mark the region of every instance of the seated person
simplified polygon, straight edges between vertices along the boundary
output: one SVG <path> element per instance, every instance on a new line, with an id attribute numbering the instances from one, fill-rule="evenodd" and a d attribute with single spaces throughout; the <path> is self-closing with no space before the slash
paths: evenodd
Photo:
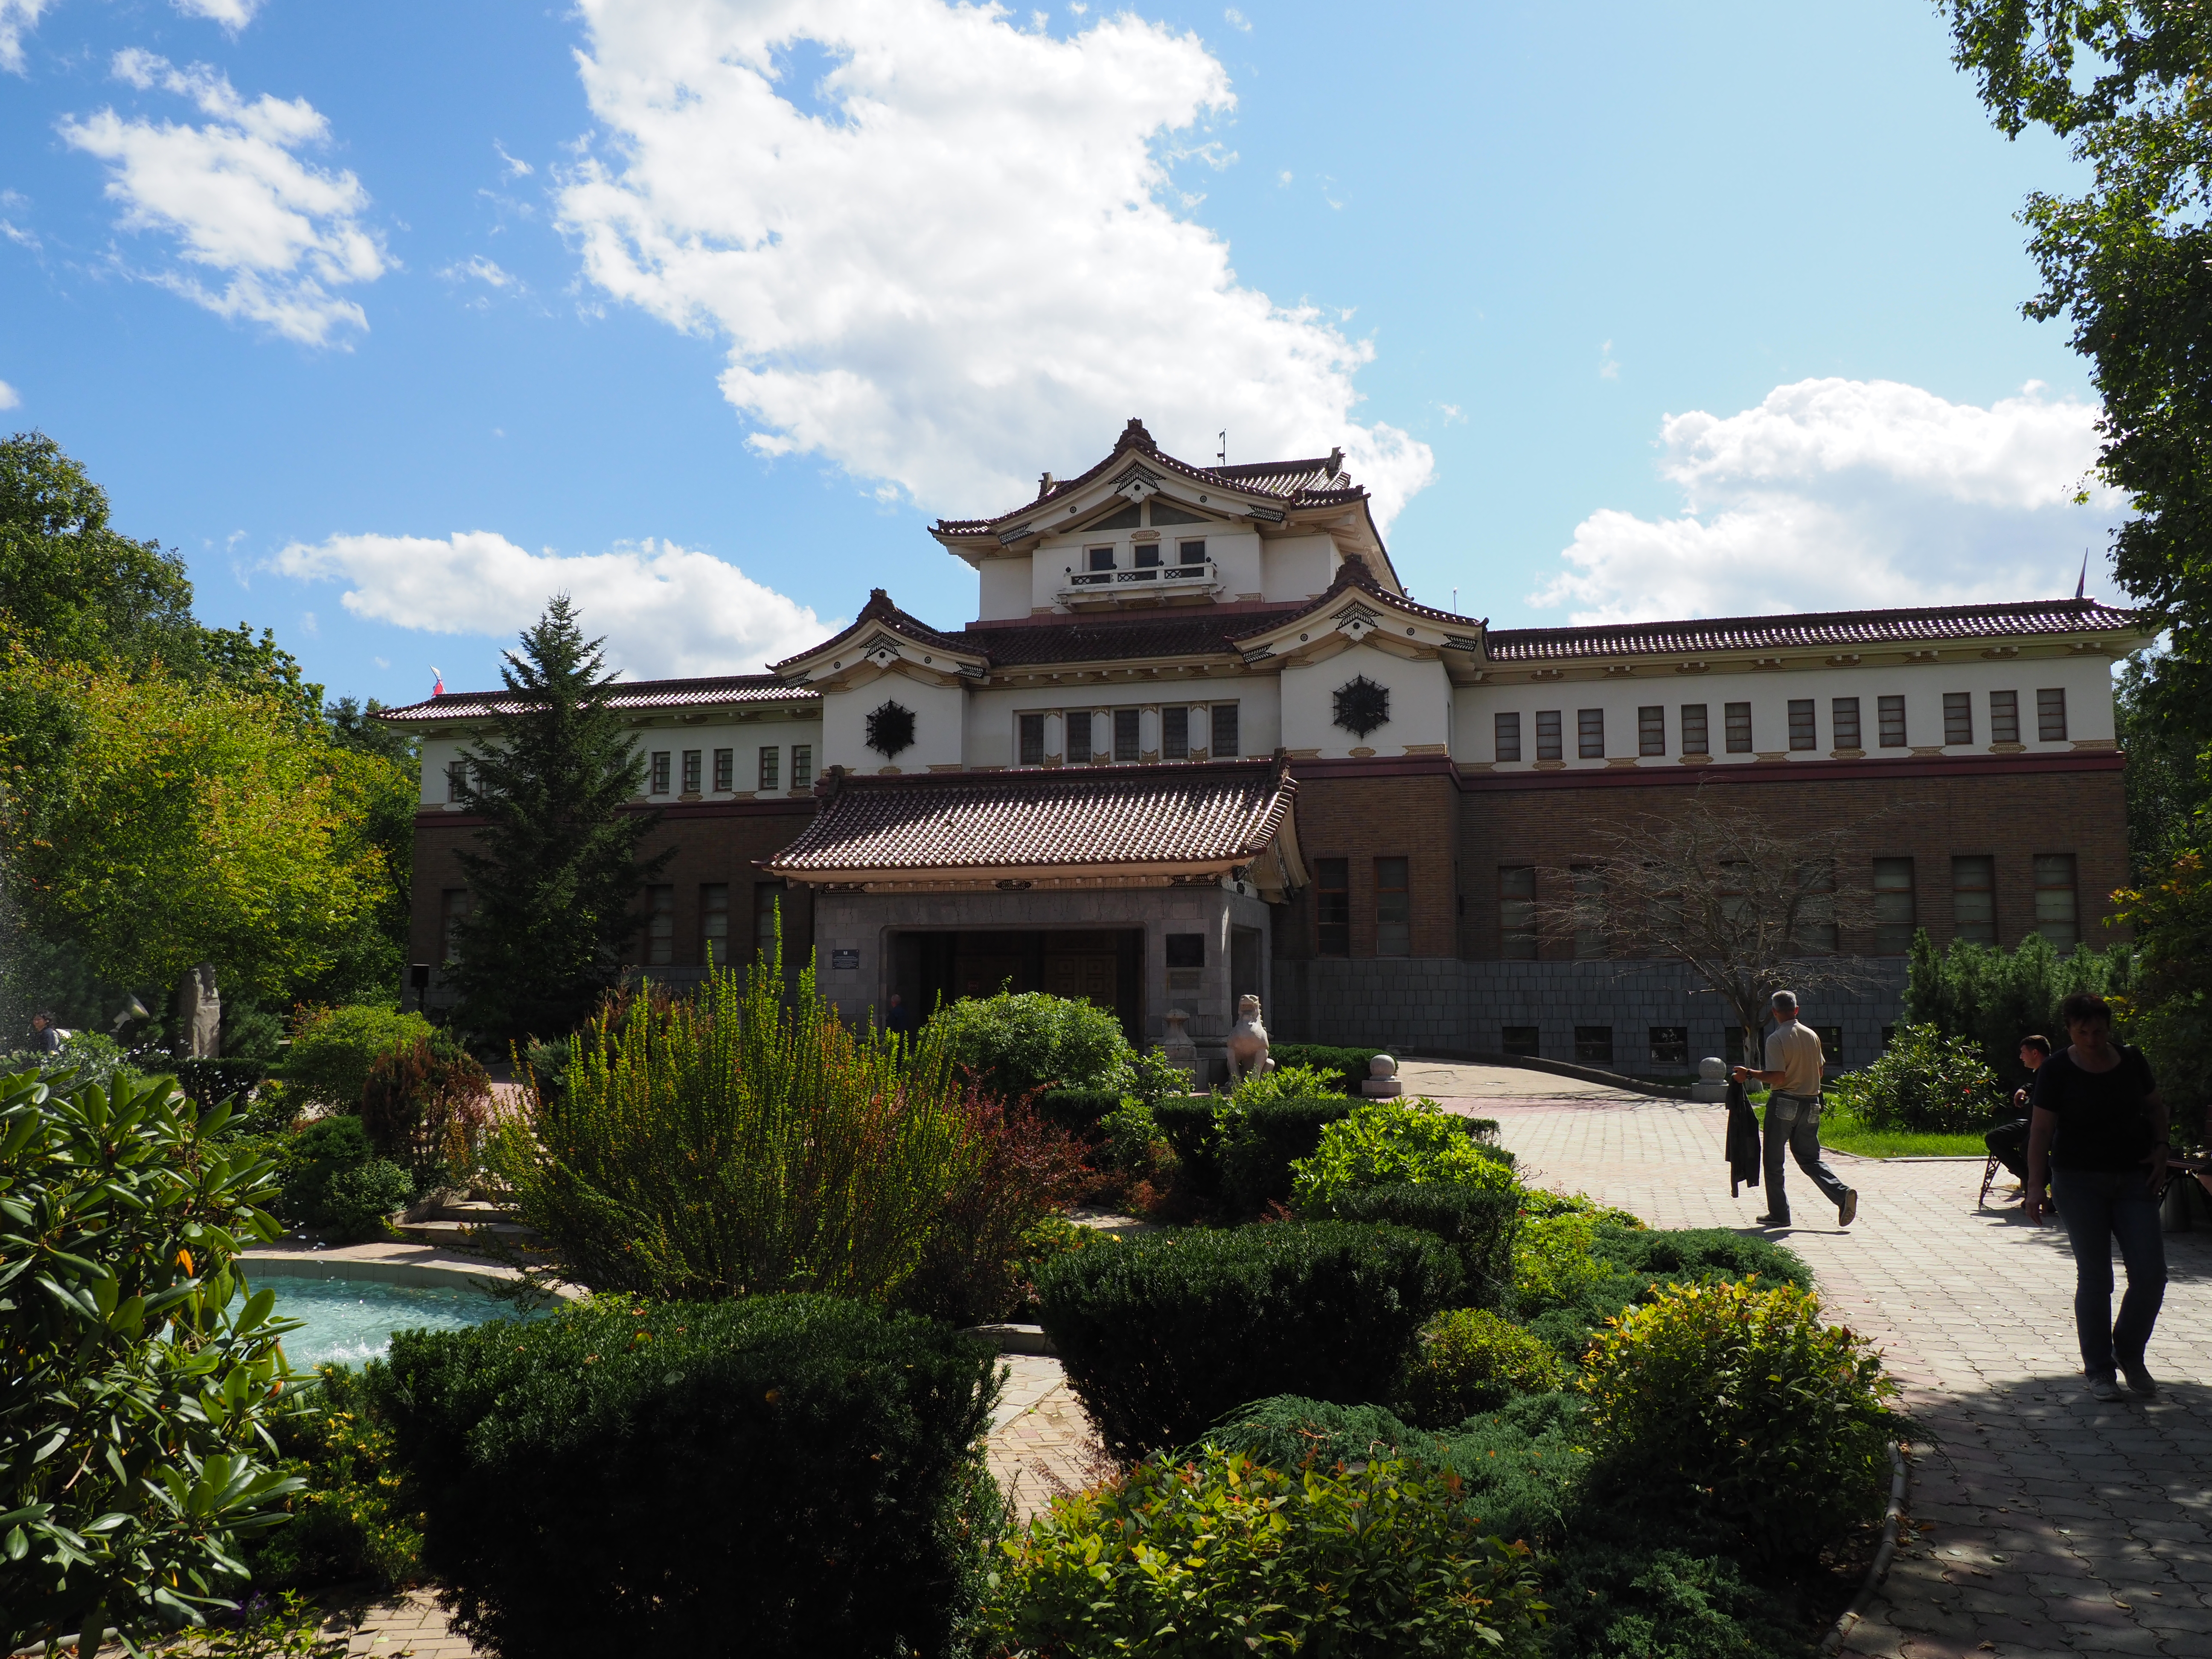
<path id="1" fill-rule="evenodd" d="M 2031 1121 L 2024 1116 L 1996 1126 L 1984 1136 L 1987 1149 L 2024 1188 L 2027 1170 L 2027 1147 Z M 2031 1035 L 2022 1038 L 2019 1050 L 2020 1062 L 2033 1076 L 2052 1050 L 2049 1040 L 2041 1035 Z M 2027 1111 L 2029 1091 L 2025 1088 L 2016 1091 L 2012 1101 L 2016 1109 Z"/>

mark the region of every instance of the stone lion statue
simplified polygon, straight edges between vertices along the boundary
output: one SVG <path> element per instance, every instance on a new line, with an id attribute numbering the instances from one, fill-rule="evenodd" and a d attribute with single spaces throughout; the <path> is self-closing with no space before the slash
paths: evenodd
<path id="1" fill-rule="evenodd" d="M 1248 1077 L 1263 1075 L 1275 1068 L 1269 1056 L 1269 1039 L 1261 1018 L 1261 1003 L 1258 996 L 1247 994 L 1239 999 L 1237 1021 L 1227 1038 L 1227 1051 L 1231 1083 L 1233 1087 Z"/>

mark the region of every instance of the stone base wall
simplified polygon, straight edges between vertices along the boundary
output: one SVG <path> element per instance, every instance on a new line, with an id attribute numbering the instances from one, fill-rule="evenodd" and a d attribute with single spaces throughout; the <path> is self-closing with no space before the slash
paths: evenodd
<path id="1" fill-rule="evenodd" d="M 1287 960 L 1273 963 L 1273 1003 L 1267 1012 L 1269 1031 L 1277 1041 L 1384 1047 L 1400 1054 L 1498 1052 L 1504 1025 L 1537 1027 L 1541 1058 L 1576 1060 L 1576 1026 L 1610 1026 L 1613 1037 L 1613 1069 L 1627 1073 L 1692 1072 L 1698 1057 L 1723 1054 L 1732 1017 L 1686 967 L 1669 963 L 1465 961 L 1449 958 Z M 1811 1025 L 1843 1027 L 1843 1050 L 1831 1063 L 1856 1069 L 1881 1053 L 1882 1027 L 1900 1024 L 1906 965 L 1903 958 L 1870 958 L 1858 964 L 1872 983 L 1852 993 L 1804 990 L 1804 1018 Z M 1649 1030 L 1656 1025 L 1688 1027 L 1689 1066 L 1664 1066 L 1651 1060 Z"/>

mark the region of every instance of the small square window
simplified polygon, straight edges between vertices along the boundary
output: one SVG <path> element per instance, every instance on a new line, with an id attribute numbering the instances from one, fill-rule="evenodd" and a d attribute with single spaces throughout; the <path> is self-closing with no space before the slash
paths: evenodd
<path id="1" fill-rule="evenodd" d="M 1018 717 L 1018 765 L 1024 767 L 1042 767 L 1045 757 L 1045 716 L 1042 714 L 1024 714 Z"/>
<path id="2" fill-rule="evenodd" d="M 1351 897 L 1349 889 L 1349 860 L 1341 858 L 1325 858 L 1316 860 L 1317 949 L 1322 957 L 1346 957 L 1350 955 Z"/>
<path id="3" fill-rule="evenodd" d="M 1237 757 L 1240 753 L 1239 738 L 1238 705 L 1235 703 L 1212 705 L 1211 710 L 1211 757 L 1215 759 Z"/>
<path id="4" fill-rule="evenodd" d="M 1853 750 L 1862 748 L 1859 699 L 1856 697 L 1838 697 L 1832 701 L 1832 718 L 1833 744 L 1837 750 Z"/>
<path id="5" fill-rule="evenodd" d="M 1499 762 L 1519 762 L 1522 757 L 1521 718 L 1518 712 L 1498 712 L 1494 716 L 1495 759 Z"/>
<path id="6" fill-rule="evenodd" d="M 1110 546 L 1090 548 L 1086 550 L 1086 560 L 1088 569 L 1093 573 L 1110 572 L 1115 568 L 1115 549 Z"/>
<path id="7" fill-rule="evenodd" d="M 2037 690 L 2039 742 L 2063 742 L 2068 740 L 2068 732 L 2065 691 L 2063 688 L 2048 688 Z"/>
<path id="8" fill-rule="evenodd" d="M 1682 753 L 1686 755 L 1710 755 L 1708 704 L 1689 704 L 1680 707 Z"/>
<path id="9" fill-rule="evenodd" d="M 1972 701 L 1971 694 L 1964 692 L 1948 692 L 1943 695 L 1944 743 L 1946 746 L 1971 745 L 1974 742 Z"/>
<path id="10" fill-rule="evenodd" d="M 1139 710 L 1133 707 L 1113 710 L 1114 758 L 1116 763 L 1133 763 L 1140 760 L 1139 735 Z"/>
<path id="11" fill-rule="evenodd" d="M 1201 539 L 1179 541 L 1178 545 L 1178 563 L 1184 567 L 1201 567 L 1206 561 L 1206 542 Z"/>
<path id="12" fill-rule="evenodd" d="M 1649 1050 L 1652 1064 L 1666 1066 L 1683 1066 L 1688 1064 L 1689 1055 L 1688 1028 L 1681 1026 L 1653 1026 L 1649 1029 Z"/>
<path id="13" fill-rule="evenodd" d="M 653 751 L 650 759 L 649 790 L 653 794 L 669 793 L 672 776 L 672 751 Z"/>
<path id="14" fill-rule="evenodd" d="M 1789 746 L 1794 751 L 1815 750 L 1817 744 L 1815 725 L 1814 702 L 1811 699 L 1792 699 L 1788 702 Z"/>
<path id="15" fill-rule="evenodd" d="M 1991 741 L 1999 744 L 2014 744 L 2020 741 L 2019 699 L 2017 690 L 1997 690 L 1990 693 Z"/>
<path id="16" fill-rule="evenodd" d="M 1162 735 L 1162 755 L 1164 759 L 1181 760 L 1188 758 L 1188 720 L 1190 710 L 1187 706 L 1164 707 L 1161 711 Z"/>
<path id="17" fill-rule="evenodd" d="M 1884 696 L 1878 698 L 1879 746 L 1888 748 L 1908 746 L 1905 701 L 1903 696 Z"/>
<path id="18" fill-rule="evenodd" d="M 1987 855 L 1955 856 L 1952 859 L 1953 926 L 1954 938 L 1973 943 L 1994 945 L 1997 939 L 1994 899 L 1994 858 Z"/>
<path id="19" fill-rule="evenodd" d="M 700 794 L 702 775 L 702 750 L 687 750 L 683 752 L 682 770 L 683 793 L 692 795 Z"/>
<path id="20" fill-rule="evenodd" d="M 758 750 L 757 770 L 757 789 L 762 792 L 775 792 L 780 789 L 781 747 L 763 747 Z"/>
<path id="21" fill-rule="evenodd" d="M 1507 1025 L 1500 1028 L 1500 1051 L 1508 1057 L 1540 1058 L 1540 1034 L 1538 1026 Z"/>
<path id="22" fill-rule="evenodd" d="M 714 787 L 715 791 L 727 793 L 734 790 L 734 749 L 723 748 L 714 750 Z"/>
<path id="23" fill-rule="evenodd" d="M 1724 709 L 1727 752 L 1748 753 L 1753 750 L 1751 705 L 1747 702 L 1725 703 Z"/>
<path id="24" fill-rule="evenodd" d="M 1562 711 L 1538 711 L 1535 717 L 1538 761 L 1554 761 L 1563 759 Z"/>
<path id="25" fill-rule="evenodd" d="M 791 752 L 791 787 L 794 791 L 810 788 L 814 780 L 811 744 L 793 744 Z"/>
<path id="26" fill-rule="evenodd" d="M 1153 542 L 1136 544 L 1133 547 L 1133 563 L 1136 568 L 1157 568 L 1162 565 L 1162 550 L 1159 544 Z"/>
<path id="27" fill-rule="evenodd" d="M 1601 708 L 1577 710 L 1578 759 L 1604 758 L 1605 754 L 1604 711 Z"/>
<path id="28" fill-rule="evenodd" d="M 1664 706 L 1643 706 L 1638 708 L 1638 753 L 1644 757 L 1664 757 L 1667 751 Z"/>
<path id="29" fill-rule="evenodd" d="M 1165 935 L 1166 964 L 1170 967 L 1202 968 L 1205 963 L 1205 936 L 1201 933 L 1175 933 Z"/>
<path id="30" fill-rule="evenodd" d="M 1613 1028 L 1609 1025 L 1578 1025 L 1574 1028 L 1576 1060 L 1578 1064 L 1610 1069 L 1614 1062 Z"/>

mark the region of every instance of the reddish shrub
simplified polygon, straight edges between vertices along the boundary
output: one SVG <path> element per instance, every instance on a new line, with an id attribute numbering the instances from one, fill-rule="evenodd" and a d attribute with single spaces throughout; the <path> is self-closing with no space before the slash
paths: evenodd
<path id="1" fill-rule="evenodd" d="M 446 1182 L 474 1169 L 492 1117 L 490 1080 L 480 1065 L 465 1053 L 422 1040 L 388 1051 L 373 1066 L 362 1097 L 362 1123 L 380 1154 L 409 1169 L 419 1192 Z"/>

